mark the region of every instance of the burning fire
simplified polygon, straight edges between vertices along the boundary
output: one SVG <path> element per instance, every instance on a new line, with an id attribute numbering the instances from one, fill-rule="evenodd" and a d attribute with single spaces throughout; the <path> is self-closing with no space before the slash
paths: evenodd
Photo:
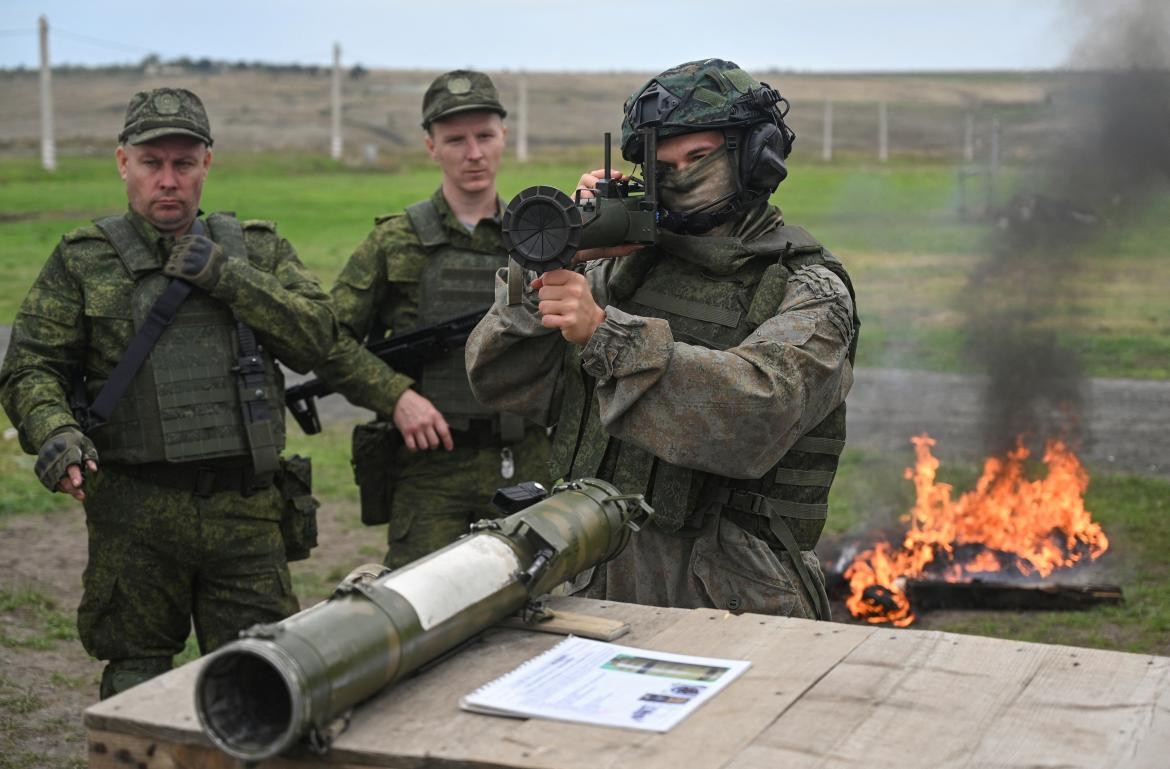
<path id="1" fill-rule="evenodd" d="M 904 628 L 916 619 L 903 588 L 904 580 L 924 577 L 954 582 L 969 579 L 970 575 L 1001 571 L 1018 575 L 1045 577 L 1055 570 L 1098 558 L 1108 547 L 1108 538 L 1084 507 L 1083 494 L 1088 485 L 1088 474 L 1070 449 L 1059 440 L 1049 440 L 1045 450 L 1046 478 L 1032 481 L 1024 477 L 1023 462 L 1030 454 L 1021 441 L 1003 458 L 988 458 L 974 490 L 952 499 L 953 486 L 934 481 L 940 462 L 930 452 L 936 441 L 925 434 L 912 438 L 917 457 L 915 467 L 905 470 L 905 477 L 915 483 L 917 500 L 909 514 L 902 519 L 910 525 L 900 548 L 884 541 L 859 554 L 845 572 L 852 593 L 845 603 L 853 616 L 871 623 L 887 623 Z"/>

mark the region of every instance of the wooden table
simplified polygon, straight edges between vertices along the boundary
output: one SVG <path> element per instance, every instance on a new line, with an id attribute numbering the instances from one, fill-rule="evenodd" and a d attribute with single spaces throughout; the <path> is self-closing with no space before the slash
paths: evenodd
<path id="1" fill-rule="evenodd" d="M 552 602 L 555 609 L 628 621 L 632 630 L 617 643 L 674 652 L 752 660 L 753 665 L 742 677 L 673 730 L 660 734 L 540 720 L 517 720 L 468 713 L 459 709 L 458 698 L 560 642 L 557 636 L 520 630 L 492 629 L 460 652 L 357 707 L 351 724 L 324 759 L 306 752 L 259 764 L 273 769 L 309 766 L 443 768 L 554 767 L 558 769 L 651 768 L 796 769 L 806 767 L 924 768 L 951 767 L 1071 768 L 1170 767 L 1170 658 L 1001 640 L 931 631 L 894 630 L 709 610 L 667 609 L 563 597 Z M 196 661 L 86 710 L 91 768 L 237 767 L 239 763 L 214 749 L 199 728 L 193 705 L 193 684 L 201 661 Z"/>

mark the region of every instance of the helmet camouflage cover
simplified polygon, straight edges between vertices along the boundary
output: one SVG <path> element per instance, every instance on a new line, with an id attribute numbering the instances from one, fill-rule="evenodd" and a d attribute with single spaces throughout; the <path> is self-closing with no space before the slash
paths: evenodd
<path id="1" fill-rule="evenodd" d="M 623 158 L 639 164 L 643 159 L 642 139 L 637 132 L 640 127 L 657 126 L 657 137 L 663 138 L 700 131 L 743 127 L 762 122 L 775 122 L 790 134 L 782 120 L 788 109 L 788 104 L 775 89 L 758 81 L 734 63 L 719 59 L 707 59 L 689 62 L 670 68 L 653 78 L 628 98 L 623 107 L 622 140 L 621 146 Z"/>

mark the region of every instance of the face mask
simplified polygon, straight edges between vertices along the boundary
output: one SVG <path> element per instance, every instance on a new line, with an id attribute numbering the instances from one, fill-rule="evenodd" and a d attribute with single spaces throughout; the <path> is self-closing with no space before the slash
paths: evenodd
<path id="1" fill-rule="evenodd" d="M 683 170 L 669 170 L 663 173 L 657 188 L 660 205 L 666 210 L 687 213 L 702 211 L 712 213 L 721 208 L 735 194 L 736 186 L 727 147 L 723 145 L 697 161 L 688 165 Z"/>

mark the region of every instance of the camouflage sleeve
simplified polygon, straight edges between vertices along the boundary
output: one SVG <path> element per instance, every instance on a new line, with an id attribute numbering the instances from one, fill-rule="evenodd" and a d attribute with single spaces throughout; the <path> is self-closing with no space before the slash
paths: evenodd
<path id="1" fill-rule="evenodd" d="M 382 414 L 392 414 L 399 398 L 414 382 L 409 376 L 396 371 L 364 347 L 363 342 L 368 336 L 378 316 L 378 308 L 395 298 L 390 296 L 382 233 L 375 229 L 351 255 L 330 292 L 339 323 L 338 339 L 325 362 L 316 370 L 317 374 L 352 403 Z"/>
<path id="2" fill-rule="evenodd" d="M 737 346 L 722 352 L 675 341 L 666 320 L 634 316 L 608 306 L 605 320 L 582 351 L 583 368 L 597 378 L 596 393 L 601 421 L 608 433 L 639 446 L 670 462 L 730 477 L 758 478 L 779 460 L 794 442 L 843 401 L 854 380 L 847 354 L 852 335 L 852 303 L 844 284 L 826 268 L 814 266 L 799 270 L 791 277 L 780 310 Z"/>
<path id="3" fill-rule="evenodd" d="M 507 268 L 497 274 L 494 306 L 472 332 L 465 349 L 467 371 L 473 393 L 481 403 L 498 410 L 518 414 L 542 426 L 550 426 L 559 417 L 562 365 L 570 346 L 557 329 L 543 328 L 537 306 L 537 293 L 526 288 L 520 305 L 507 306 Z M 596 300 L 603 305 L 605 300 L 605 269 L 591 264 L 586 275 Z"/>
<path id="4" fill-rule="evenodd" d="M 249 251 L 271 249 L 274 269 L 269 273 L 244 260 L 229 260 L 225 265 L 219 281 L 211 293 L 213 297 L 230 306 L 236 317 L 254 328 L 262 340 L 282 362 L 297 372 L 306 372 L 323 360 L 334 343 L 337 332 L 336 320 L 328 297 L 316 278 L 304 267 L 290 243 L 269 228 L 245 226 L 245 236 Z"/>
<path id="5" fill-rule="evenodd" d="M 78 426 L 68 406 L 69 384 L 82 364 L 85 341 L 82 290 L 67 270 L 62 247 L 58 245 L 23 301 L 13 325 L 9 345 L 0 373 L 0 401 L 13 425 L 17 427 L 22 449 L 35 454 L 50 435 L 62 426 Z"/>

